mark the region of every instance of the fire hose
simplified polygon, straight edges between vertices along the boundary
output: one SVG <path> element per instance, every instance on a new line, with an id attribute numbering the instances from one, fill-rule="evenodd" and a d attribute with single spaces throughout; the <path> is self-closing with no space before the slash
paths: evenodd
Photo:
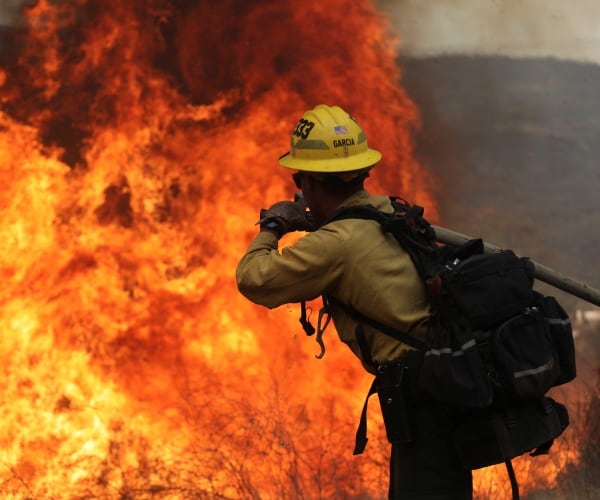
<path id="1" fill-rule="evenodd" d="M 580 298 L 597 306 L 600 306 L 600 290 L 593 288 L 586 284 L 563 275 L 557 271 L 532 260 L 535 270 L 535 277 L 539 280 Z M 442 243 L 458 246 L 474 238 L 445 228 L 432 225 L 436 236 L 436 240 Z M 484 253 L 496 253 L 502 250 L 502 248 L 491 244 L 484 241 Z"/>

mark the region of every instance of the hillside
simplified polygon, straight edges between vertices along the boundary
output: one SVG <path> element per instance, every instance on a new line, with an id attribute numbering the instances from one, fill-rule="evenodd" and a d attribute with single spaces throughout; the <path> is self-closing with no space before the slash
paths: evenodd
<path id="1" fill-rule="evenodd" d="M 596 264 L 600 239 L 598 207 L 600 179 L 600 66 L 549 59 L 514 59 L 503 57 L 442 56 L 420 59 L 402 59 L 403 84 L 422 112 L 422 128 L 416 138 L 419 157 L 435 174 L 438 181 L 436 188 L 444 225 L 468 234 L 480 235 L 495 244 L 512 248 L 567 275 L 600 288 L 600 270 Z"/>

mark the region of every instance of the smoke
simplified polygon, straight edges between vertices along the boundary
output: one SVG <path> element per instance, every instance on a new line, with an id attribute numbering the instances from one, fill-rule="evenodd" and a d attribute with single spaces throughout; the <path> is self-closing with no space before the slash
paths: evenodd
<path id="1" fill-rule="evenodd" d="M 400 38 L 399 53 L 403 71 L 403 84 L 420 111 L 423 125 L 416 140 L 444 188 L 438 196 L 445 223 L 465 225 L 464 205 L 481 208 L 482 219 L 471 222 L 476 235 L 485 227 L 489 232 L 504 221 L 504 234 L 498 229 L 498 241 L 505 245 L 532 245 L 521 249 L 582 280 L 598 284 L 600 276 L 589 263 L 595 259 L 596 233 L 587 229 L 597 224 L 592 215 L 597 204 L 598 111 L 600 74 L 600 33 L 596 27 L 600 12 L 600 3 L 595 0 L 577 0 L 569 4 L 560 0 L 439 0 L 435 2 L 420 2 L 416 0 L 375 0 L 389 17 Z M 524 223 L 525 212 L 530 218 L 529 227 L 524 225 L 519 236 L 515 220 Z M 557 207 L 566 206 L 573 211 L 567 215 L 563 208 L 557 219 Z M 528 203 L 534 193 L 538 198 L 533 207 Z M 452 182 L 459 175 L 461 183 Z"/>
<path id="2" fill-rule="evenodd" d="M 404 55 L 418 56 L 444 53 L 479 54 L 496 54 L 520 57 L 552 57 L 600 63 L 600 34 L 597 29 L 597 20 L 600 16 L 600 3 L 595 0 L 577 0 L 573 2 L 565 2 L 561 0 L 529 0 L 525 2 L 517 0 L 490 1 L 472 0 L 439 0 L 435 2 L 424 2 L 416 0 L 377 0 L 377 4 L 389 14 L 392 24 L 398 29 L 402 41 L 401 50 Z"/>
<path id="3" fill-rule="evenodd" d="M 22 13 L 22 9 L 35 3 L 35 1 L 29 0 L 0 0 L 0 30 L 4 27 L 12 27 L 20 25 L 23 20 Z"/>

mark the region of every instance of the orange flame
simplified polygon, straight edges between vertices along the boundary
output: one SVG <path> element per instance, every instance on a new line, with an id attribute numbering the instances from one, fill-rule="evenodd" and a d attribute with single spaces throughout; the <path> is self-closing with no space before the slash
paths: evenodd
<path id="1" fill-rule="evenodd" d="M 27 11 L 27 24 L 14 53 L 0 73 L 0 170 L 6 185 L 0 194 L 0 277 L 0 316 L 3 387 L 1 492 L 8 497 L 128 496 L 266 498 L 358 496 L 377 498 L 385 494 L 387 447 L 376 415 L 368 454 L 358 459 L 350 456 L 354 427 L 369 379 L 329 333 L 327 361 L 314 360 L 315 346 L 301 336 L 295 306 L 266 312 L 238 296 L 232 273 L 253 234 L 258 210 L 266 204 L 292 195 L 293 185 L 275 160 L 287 147 L 290 128 L 304 110 L 320 102 L 341 105 L 358 117 L 372 144 L 385 156 L 370 182 L 372 189 L 401 194 L 436 214 L 427 172 L 414 161 L 410 133 L 418 124 L 417 110 L 401 89 L 393 40 L 383 17 L 366 1 L 294 2 L 185 2 L 154 0 L 142 3 L 99 0 L 59 2 L 41 1 Z"/>

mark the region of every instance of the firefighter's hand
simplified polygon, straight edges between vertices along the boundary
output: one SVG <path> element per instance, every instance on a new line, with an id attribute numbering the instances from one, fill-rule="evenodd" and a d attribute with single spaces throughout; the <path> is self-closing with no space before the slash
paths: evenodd
<path id="1" fill-rule="evenodd" d="M 289 232 L 296 231 L 313 231 L 315 228 L 310 212 L 306 212 L 306 205 L 304 199 L 301 195 L 296 195 L 294 202 L 290 201 L 281 201 L 274 204 L 267 209 L 260 210 L 260 220 L 256 223 L 261 225 L 261 229 L 273 230 L 280 237 Z"/>

